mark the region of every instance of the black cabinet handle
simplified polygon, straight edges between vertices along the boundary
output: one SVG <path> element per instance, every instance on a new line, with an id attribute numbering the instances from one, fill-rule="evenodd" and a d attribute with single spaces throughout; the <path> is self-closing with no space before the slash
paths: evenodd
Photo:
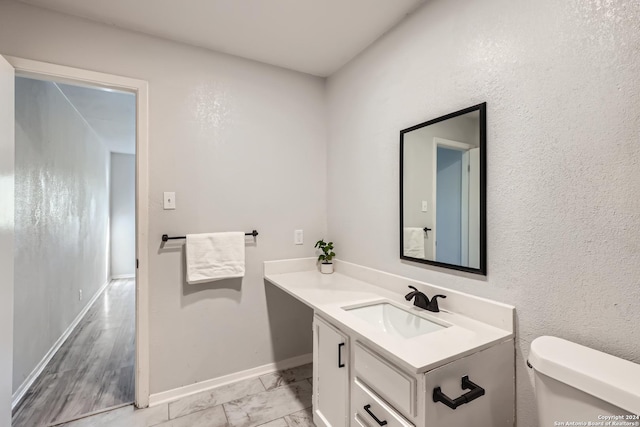
<path id="1" fill-rule="evenodd" d="M 442 392 L 440 386 L 433 389 L 433 402 L 441 402 L 450 408 L 454 410 L 461 405 L 468 403 L 484 395 L 485 391 L 483 388 L 470 381 L 468 376 L 462 377 L 461 386 L 463 390 L 471 390 L 455 399 L 451 399 Z"/>
<path id="2" fill-rule="evenodd" d="M 370 410 L 371 406 L 370 404 L 364 406 L 364 410 L 377 422 L 379 426 L 383 426 L 387 424 L 387 421 L 385 420 L 380 421 Z"/>
<path id="3" fill-rule="evenodd" d="M 342 363 L 342 359 L 341 354 L 342 356 L 342 347 L 344 347 L 345 343 L 342 343 L 338 344 L 338 368 L 341 368 L 345 366 L 345 365 L 346 364 Z"/>

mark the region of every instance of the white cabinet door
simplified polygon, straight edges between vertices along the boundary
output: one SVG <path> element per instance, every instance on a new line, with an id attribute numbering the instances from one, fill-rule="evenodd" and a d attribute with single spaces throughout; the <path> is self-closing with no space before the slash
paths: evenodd
<path id="1" fill-rule="evenodd" d="M 319 427 L 344 427 L 348 425 L 347 418 L 349 376 L 348 372 L 349 356 L 349 350 L 348 337 L 337 329 L 327 323 L 317 316 L 314 316 L 314 328 L 313 367 L 314 371 L 313 382 L 313 413 L 314 423 Z"/>
<path id="2" fill-rule="evenodd" d="M 442 426 L 453 427 L 514 427 L 515 403 L 514 340 L 509 340 L 502 343 L 466 357 L 461 358 L 426 373 L 425 378 L 426 397 L 425 422 L 426 427 L 438 427 Z M 466 403 L 461 404 L 454 409 L 439 401 L 434 403 L 434 389 L 439 388 L 441 393 L 452 400 L 472 391 L 472 388 L 462 389 L 462 377 L 467 377 L 470 381 L 484 389 L 484 394 Z"/>

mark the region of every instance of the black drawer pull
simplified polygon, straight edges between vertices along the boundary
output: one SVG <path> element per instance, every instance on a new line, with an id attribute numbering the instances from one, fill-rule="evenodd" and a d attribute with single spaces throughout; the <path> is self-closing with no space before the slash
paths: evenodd
<path id="1" fill-rule="evenodd" d="M 342 347 L 344 347 L 345 343 L 339 343 L 338 346 L 338 368 L 341 368 L 345 366 L 344 362 L 343 364 L 342 361 Z"/>
<path id="2" fill-rule="evenodd" d="M 364 406 L 364 410 L 377 422 L 379 426 L 383 426 L 387 424 L 387 421 L 385 420 L 380 421 L 370 410 L 371 406 L 370 404 Z"/>
<path id="3" fill-rule="evenodd" d="M 470 381 L 468 376 L 462 377 L 461 386 L 463 390 L 471 390 L 455 399 L 451 399 L 442 392 L 440 386 L 433 389 L 433 402 L 441 402 L 450 408 L 454 410 L 458 407 L 466 403 L 468 403 L 484 395 L 485 391 L 483 388 Z"/>

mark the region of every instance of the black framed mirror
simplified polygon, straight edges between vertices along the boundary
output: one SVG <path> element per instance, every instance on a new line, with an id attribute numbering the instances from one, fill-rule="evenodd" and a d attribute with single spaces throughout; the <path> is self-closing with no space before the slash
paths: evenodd
<path id="1" fill-rule="evenodd" d="M 473 273 L 486 275 L 486 103 L 477 105 L 430 120 L 400 131 L 400 259 L 408 260 Z"/>

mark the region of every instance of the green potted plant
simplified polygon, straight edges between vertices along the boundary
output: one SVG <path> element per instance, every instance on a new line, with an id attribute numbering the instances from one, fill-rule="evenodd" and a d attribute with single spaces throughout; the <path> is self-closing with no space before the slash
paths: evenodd
<path id="1" fill-rule="evenodd" d="M 321 273 L 325 274 L 329 274 L 333 273 L 333 266 L 332 259 L 337 255 L 333 251 L 333 242 L 326 242 L 322 239 L 317 241 L 314 248 L 319 248 L 323 253 L 318 256 L 318 261 L 321 262 L 320 267 Z"/>

